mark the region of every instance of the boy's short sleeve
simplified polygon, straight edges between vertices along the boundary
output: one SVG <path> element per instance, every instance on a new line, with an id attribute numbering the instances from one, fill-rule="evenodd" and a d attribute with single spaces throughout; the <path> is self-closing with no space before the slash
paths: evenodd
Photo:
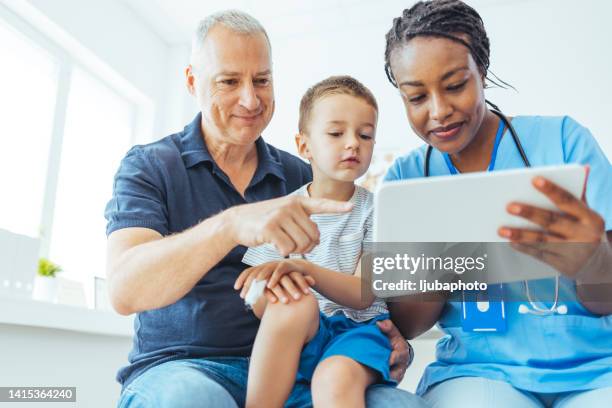
<path id="1" fill-rule="evenodd" d="M 160 169 L 155 166 L 140 147 L 133 147 L 122 161 L 114 179 L 113 194 L 105 209 L 105 216 L 107 223 L 106 231 L 107 235 L 119 229 L 134 227 L 141 227 L 153 229 L 163 236 L 168 235 L 168 214 Z"/>
<path id="2" fill-rule="evenodd" d="M 244 263 L 251 266 L 257 266 L 269 262 L 275 261 L 279 261 L 284 259 L 272 244 L 264 244 L 257 247 L 249 248 L 245 254 L 242 261 Z"/>

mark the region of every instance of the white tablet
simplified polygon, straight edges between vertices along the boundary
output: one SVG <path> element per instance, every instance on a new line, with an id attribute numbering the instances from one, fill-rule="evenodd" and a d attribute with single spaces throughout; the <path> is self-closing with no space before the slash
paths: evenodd
<path id="1" fill-rule="evenodd" d="M 510 214 L 506 210 L 507 204 L 513 201 L 521 202 L 548 209 L 556 208 L 548 198 L 533 187 L 532 180 L 535 176 L 542 176 L 554 182 L 579 198 L 582 194 L 586 177 L 586 167 L 578 165 L 557 166 L 517 169 L 488 172 L 471 173 L 463 175 L 443 176 L 388 182 L 381 185 L 375 195 L 374 237 L 376 242 L 501 242 L 506 241 L 497 235 L 497 231 L 500 226 L 510 226 L 536 228 L 535 224 Z"/>
<path id="2" fill-rule="evenodd" d="M 509 214 L 506 210 L 507 204 L 513 201 L 521 202 L 551 210 L 556 208 L 548 198 L 533 187 L 532 180 L 535 176 L 545 177 L 580 198 L 586 179 L 586 167 L 577 165 L 518 169 L 426 178 L 384 183 L 375 194 L 374 239 L 379 251 L 393 247 L 417 256 L 426 248 L 428 254 L 437 256 L 448 251 L 456 243 L 483 243 L 488 253 L 487 282 L 492 283 L 537 279 L 553 276 L 559 274 L 553 268 L 528 256 L 515 251 L 507 246 L 493 243 L 508 241 L 497 235 L 498 228 L 502 226 L 523 227 L 538 229 L 538 226 L 522 218 Z M 465 249 L 472 244 L 461 244 L 454 250 L 458 255 L 468 255 Z M 400 245 L 388 245 L 380 243 L 404 243 Z M 432 245 L 423 243 L 441 243 Z"/>

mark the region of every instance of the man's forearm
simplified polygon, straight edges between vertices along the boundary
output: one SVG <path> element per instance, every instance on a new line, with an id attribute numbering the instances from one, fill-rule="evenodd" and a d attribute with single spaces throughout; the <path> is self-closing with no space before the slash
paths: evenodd
<path id="1" fill-rule="evenodd" d="M 128 314 L 163 307 L 176 302 L 192 289 L 203 276 L 236 246 L 229 231 L 226 213 L 220 213 L 181 233 L 136 245 L 122 253 L 110 267 L 112 271 L 109 275 L 109 290 L 115 307 L 120 314 Z"/>

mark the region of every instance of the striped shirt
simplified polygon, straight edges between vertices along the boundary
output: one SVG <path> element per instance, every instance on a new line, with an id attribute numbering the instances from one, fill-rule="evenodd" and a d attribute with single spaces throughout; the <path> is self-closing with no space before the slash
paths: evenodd
<path id="1" fill-rule="evenodd" d="M 320 234 L 320 244 L 309 253 L 302 256 L 308 261 L 322 267 L 354 276 L 362 251 L 364 242 L 371 242 L 373 238 L 373 195 L 363 187 L 357 186 L 350 202 L 354 203 L 351 213 L 333 214 L 315 214 L 310 217 L 317 224 Z M 342 313 L 351 320 L 358 322 L 363 322 L 388 311 L 384 301 L 376 298 L 372 305 L 363 310 L 357 310 L 340 305 L 330 300 L 313 290 L 318 301 L 321 312 L 328 316 Z M 243 259 L 243 263 L 254 266 L 273 261 L 279 261 L 283 259 L 273 245 L 265 244 L 258 247 L 248 249 Z M 291 194 L 309 196 L 307 184 Z M 290 258 L 303 258 L 298 254 L 292 254 Z"/>

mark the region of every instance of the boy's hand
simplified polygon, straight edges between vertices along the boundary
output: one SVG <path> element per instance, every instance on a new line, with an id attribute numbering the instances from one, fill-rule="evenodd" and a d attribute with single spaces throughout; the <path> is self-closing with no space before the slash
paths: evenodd
<path id="1" fill-rule="evenodd" d="M 302 260 L 288 260 L 269 262 L 261 265 L 245 269 L 239 276 L 236 281 L 234 287 L 237 290 L 241 289 L 240 297 L 244 298 L 254 280 L 268 280 L 267 288 L 264 293 L 268 300 L 273 303 L 279 300 L 283 303 L 287 303 L 292 299 L 299 300 L 302 294 L 306 295 L 310 294 L 310 287 L 315 284 L 315 280 L 307 274 L 306 266 L 307 262 Z"/>

